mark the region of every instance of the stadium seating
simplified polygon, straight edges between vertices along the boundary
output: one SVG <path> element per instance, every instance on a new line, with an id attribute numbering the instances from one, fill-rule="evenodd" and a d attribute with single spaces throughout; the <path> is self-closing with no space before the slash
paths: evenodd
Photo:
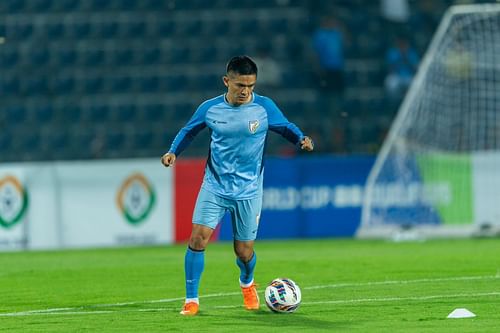
<path id="1" fill-rule="evenodd" d="M 135 157 L 161 154 L 177 131 L 203 100 L 221 93 L 224 88 L 220 79 L 227 59 L 236 54 L 254 54 L 263 40 L 270 45 L 271 55 L 282 67 L 282 85 L 262 90 L 271 95 L 290 118 L 326 138 L 333 129 L 325 122 L 318 127 L 307 117 L 309 113 L 332 119 L 342 110 L 353 117 L 345 120 L 351 152 L 371 152 L 378 145 L 393 113 L 384 107 L 383 79 L 383 55 L 387 40 L 377 2 L 340 1 L 331 6 L 345 24 L 350 36 L 346 49 L 346 90 L 339 110 L 317 110 L 321 96 L 316 82 L 314 60 L 311 45 L 311 34 L 317 23 L 315 2 L 296 0 L 244 0 L 236 2 L 225 0 L 206 1 L 202 0 L 2 0 L 0 4 L 0 33 L 7 41 L 0 45 L 0 90 L 2 97 L 0 104 L 3 127 L 22 126 L 24 131 L 0 130 L 0 161 L 27 160 Z M 206 146 L 201 144 L 185 153 L 189 155 L 206 154 Z M 422 52 L 431 35 L 427 34 L 416 36 Z M 269 147 L 271 153 L 278 153 L 287 142 L 276 140 L 277 147 Z M 25 149 L 27 154 L 13 153 Z"/>

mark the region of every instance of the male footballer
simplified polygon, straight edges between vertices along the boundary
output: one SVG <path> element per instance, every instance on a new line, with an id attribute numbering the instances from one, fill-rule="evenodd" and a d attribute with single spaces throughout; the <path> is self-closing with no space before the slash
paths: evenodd
<path id="1" fill-rule="evenodd" d="M 313 151 L 313 141 L 294 124 L 289 121 L 271 99 L 257 94 L 253 92 L 257 79 L 257 67 L 253 60 L 247 56 L 236 56 L 229 61 L 223 81 L 227 89 L 226 93 L 206 101 L 199 106 L 189 121 L 177 134 L 169 150 L 160 160 L 167 167 L 174 165 L 176 159 L 202 129 L 209 128 L 211 137 L 208 157 L 203 182 L 201 186 L 193 213 L 191 234 L 185 256 L 185 269 L 186 299 L 180 314 L 187 316 L 197 315 L 199 308 L 198 288 L 201 276 L 204 269 L 205 248 L 216 226 L 227 211 L 231 214 L 236 262 L 240 270 L 239 282 L 243 293 L 244 307 L 248 310 L 259 310 L 259 299 L 254 279 L 254 271 L 257 259 L 254 249 L 262 203 L 263 189 L 263 154 L 268 131 L 274 131 L 302 149 L 309 151 Z"/>

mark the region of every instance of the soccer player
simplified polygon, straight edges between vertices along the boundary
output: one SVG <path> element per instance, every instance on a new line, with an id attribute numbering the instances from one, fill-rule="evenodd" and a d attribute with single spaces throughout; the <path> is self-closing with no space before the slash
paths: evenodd
<path id="1" fill-rule="evenodd" d="M 208 127 L 211 133 L 211 139 L 203 183 L 199 192 L 192 218 L 192 231 L 185 256 L 185 270 L 186 298 L 181 314 L 188 316 L 196 315 L 199 309 L 198 286 L 204 267 L 204 251 L 215 228 L 225 213 L 229 211 L 232 219 L 232 223 L 236 263 L 240 269 L 239 283 L 243 293 L 244 305 L 247 310 L 257 310 L 259 306 L 259 299 L 254 281 L 254 270 L 257 259 L 254 249 L 262 203 L 263 187 L 263 155 L 268 130 L 276 132 L 303 150 L 313 151 L 313 141 L 303 134 L 299 128 L 288 120 L 272 100 L 253 92 L 257 78 L 257 67 L 253 60 L 247 56 L 236 56 L 229 61 L 223 81 L 227 89 L 226 93 L 206 101 L 199 106 L 189 121 L 177 134 L 168 152 L 162 156 L 161 162 L 167 167 L 172 166 L 179 155 L 202 129 Z"/>

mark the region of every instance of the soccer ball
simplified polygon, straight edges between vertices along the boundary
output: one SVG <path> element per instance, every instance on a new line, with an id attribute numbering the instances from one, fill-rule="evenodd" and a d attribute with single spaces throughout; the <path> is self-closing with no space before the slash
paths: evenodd
<path id="1" fill-rule="evenodd" d="M 266 287 L 265 292 L 265 298 L 266 304 L 272 312 L 286 313 L 290 313 L 296 311 L 299 306 L 301 302 L 301 291 L 299 287 L 295 282 L 290 279 L 286 278 L 277 278 L 270 282 L 270 284 Z"/>

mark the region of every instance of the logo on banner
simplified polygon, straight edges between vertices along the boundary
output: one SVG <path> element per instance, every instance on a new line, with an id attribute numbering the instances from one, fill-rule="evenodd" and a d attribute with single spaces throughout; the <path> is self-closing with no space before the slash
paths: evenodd
<path id="1" fill-rule="evenodd" d="M 27 192 L 18 179 L 13 176 L 5 176 L 4 178 L 0 178 L 0 226 L 7 228 L 11 227 L 20 221 L 25 214 L 28 204 L 28 197 Z"/>
<path id="2" fill-rule="evenodd" d="M 153 209 L 156 199 L 156 195 L 152 186 L 145 176 L 139 173 L 134 173 L 125 180 L 119 190 L 116 198 L 118 207 L 128 222 L 135 225 L 139 224 L 147 218 Z"/>
<path id="3" fill-rule="evenodd" d="M 249 129 L 252 134 L 254 134 L 257 130 L 260 124 L 258 120 L 252 120 L 254 121 L 249 121 Z"/>

